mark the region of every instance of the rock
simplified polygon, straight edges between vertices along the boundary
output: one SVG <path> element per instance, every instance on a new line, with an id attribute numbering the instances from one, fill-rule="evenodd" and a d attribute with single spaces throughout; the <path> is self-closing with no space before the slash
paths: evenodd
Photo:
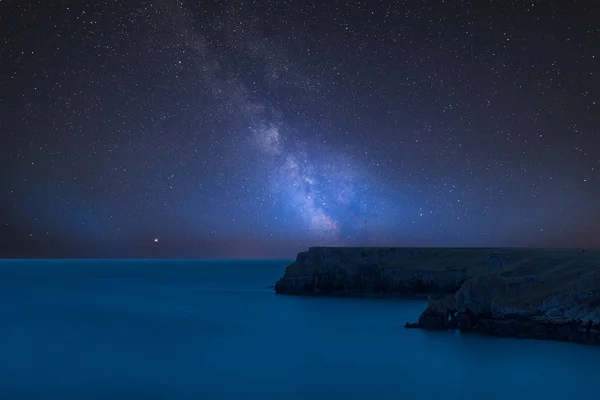
<path id="1" fill-rule="evenodd" d="M 448 296 L 442 301 L 431 302 L 421 316 L 417 325 L 425 329 L 452 329 L 456 325 L 457 329 L 504 337 L 548 339 L 594 344 L 600 344 L 600 261 L 597 253 L 594 258 L 580 259 L 569 259 L 550 268 L 540 268 L 531 271 L 531 275 L 511 274 L 490 275 L 471 278 L 465 281 L 456 293 Z M 449 311 L 457 312 L 456 323 L 447 319 Z"/>
<path id="2" fill-rule="evenodd" d="M 315 247 L 298 255 L 297 260 L 288 266 L 283 277 L 274 286 L 278 294 L 358 296 L 392 296 L 425 295 L 430 299 L 417 323 L 406 323 L 406 328 L 441 329 L 453 329 L 505 337 L 549 339 L 595 344 L 600 344 L 600 252 L 571 250 L 452 248 L 341 248 Z"/>
<path id="3" fill-rule="evenodd" d="M 281 294 L 337 295 L 342 296 L 397 296 L 454 293 L 467 278 L 467 269 L 455 262 L 456 251 L 445 249 L 397 248 L 328 248 L 314 247 L 297 255 L 297 260 L 288 266 L 283 277 L 275 285 L 276 293 Z M 476 262 L 483 265 L 486 254 L 476 256 Z"/>
<path id="4" fill-rule="evenodd" d="M 418 325 L 424 329 L 453 329 L 457 328 L 457 306 L 455 297 L 452 295 L 447 295 L 437 299 L 430 299 L 426 308 L 419 318 Z"/>

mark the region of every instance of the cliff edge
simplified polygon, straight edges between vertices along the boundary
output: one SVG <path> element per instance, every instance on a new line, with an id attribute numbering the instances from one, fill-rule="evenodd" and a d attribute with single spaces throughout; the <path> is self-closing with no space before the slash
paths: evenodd
<path id="1" fill-rule="evenodd" d="M 407 327 L 430 329 L 455 329 L 499 336 L 562 340 L 584 343 L 600 344 L 600 251 L 491 248 L 346 248 L 315 247 L 299 254 L 294 262 L 288 266 L 283 277 L 275 285 L 276 294 L 336 295 L 341 296 L 408 296 L 421 295 L 429 297 L 429 303 L 417 323 L 407 323 Z"/>

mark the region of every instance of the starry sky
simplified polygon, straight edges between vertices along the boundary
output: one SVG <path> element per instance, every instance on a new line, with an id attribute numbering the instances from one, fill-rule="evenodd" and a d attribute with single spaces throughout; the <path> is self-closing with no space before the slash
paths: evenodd
<path id="1" fill-rule="evenodd" d="M 437 0 L 433 1 L 244 0 L 52 1 L 9 0 L 0 2 L 1 73 L 0 166 L 0 255 L 9 257 L 291 257 L 310 246 L 489 246 L 600 247 L 600 40 L 599 7 L 596 1 Z"/>

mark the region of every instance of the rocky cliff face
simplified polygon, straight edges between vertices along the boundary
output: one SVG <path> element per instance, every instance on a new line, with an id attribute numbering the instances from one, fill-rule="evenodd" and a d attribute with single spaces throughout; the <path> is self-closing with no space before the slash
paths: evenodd
<path id="1" fill-rule="evenodd" d="M 296 260 L 288 266 L 283 277 L 278 281 L 275 287 L 278 294 L 362 295 L 375 294 L 390 295 L 455 293 L 467 277 L 505 271 L 507 266 L 519 261 L 527 255 L 527 250 L 471 248 L 357 248 L 313 247 L 306 252 L 299 253 Z"/>
<path id="2" fill-rule="evenodd" d="M 600 344 L 600 262 L 578 257 L 552 267 L 532 269 L 525 275 L 516 274 L 518 267 L 509 273 L 471 278 L 465 281 L 457 291 L 440 299 L 431 300 L 416 324 L 408 324 L 407 327 L 418 327 L 426 329 L 459 329 L 463 331 L 477 332 L 496 336 L 560 340 L 592 344 Z"/>
<path id="3" fill-rule="evenodd" d="M 387 248 L 311 248 L 308 252 L 300 253 L 274 287 L 279 294 L 299 294 L 352 296 L 381 295 L 385 296 L 430 295 L 429 303 L 418 322 L 406 326 L 427 329 L 457 329 L 467 332 L 477 332 L 499 336 L 551 339 L 600 344 L 600 252 L 507 249 Z"/>
<path id="4" fill-rule="evenodd" d="M 312 248 L 307 252 L 300 253 L 295 262 L 288 266 L 284 276 L 275 285 L 276 294 L 285 294 L 335 295 L 342 296 L 388 296 L 441 294 L 454 293 L 466 279 L 466 269 L 450 263 L 435 265 L 432 269 L 424 268 L 414 268 L 414 264 L 420 260 L 425 261 L 436 257 L 436 252 L 432 249 L 364 248 Z"/>

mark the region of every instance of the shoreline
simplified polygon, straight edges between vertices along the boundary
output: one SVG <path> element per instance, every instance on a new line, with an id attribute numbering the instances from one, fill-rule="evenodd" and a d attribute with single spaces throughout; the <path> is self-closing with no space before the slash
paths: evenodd
<path id="1" fill-rule="evenodd" d="M 275 293 L 285 295 L 296 295 L 430 300 L 417 322 L 407 322 L 405 327 L 429 330 L 456 330 L 500 337 L 546 339 L 589 344 L 600 344 L 600 251 L 564 249 L 480 248 L 368 248 L 312 247 L 307 251 L 299 253 L 295 261 L 287 267 L 284 275 L 275 285 Z"/>

